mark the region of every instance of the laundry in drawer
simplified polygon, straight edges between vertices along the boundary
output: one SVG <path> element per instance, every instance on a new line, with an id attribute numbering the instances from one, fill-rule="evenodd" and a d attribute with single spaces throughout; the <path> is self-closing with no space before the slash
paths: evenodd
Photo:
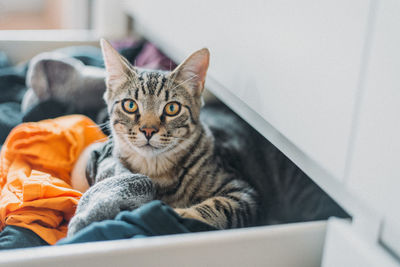
<path id="1" fill-rule="evenodd" d="M 138 244 L 142 244 L 146 247 L 147 242 L 164 242 L 167 247 L 178 253 L 178 247 L 174 248 L 173 239 L 177 237 L 178 243 L 195 242 L 193 247 L 188 249 L 187 256 L 194 252 L 198 245 L 196 240 L 203 238 L 205 243 L 204 248 L 211 250 L 207 240 L 217 239 L 218 246 L 226 244 L 226 251 L 230 251 L 229 244 L 239 251 L 243 249 L 237 242 L 243 238 L 247 238 L 250 247 L 244 246 L 245 250 L 266 243 L 270 240 L 285 239 L 281 242 L 275 241 L 277 245 L 270 245 L 272 251 L 279 251 L 288 244 L 292 246 L 291 250 L 296 251 L 298 256 L 308 254 L 308 259 L 304 260 L 304 266 L 318 265 L 320 261 L 323 240 L 326 222 L 321 222 L 300 223 L 311 221 L 324 220 L 331 216 L 349 217 L 346 213 L 325 193 L 296 166 L 274 146 L 221 102 L 216 101 L 210 102 L 204 108 L 203 113 L 204 119 L 213 118 L 213 114 L 220 112 L 224 113 L 227 119 L 233 116 L 243 124 L 241 128 L 242 135 L 251 137 L 253 145 L 247 140 L 243 140 L 243 158 L 240 163 L 243 167 L 243 173 L 249 173 L 251 184 L 259 190 L 262 197 L 262 218 L 255 228 L 194 234 L 161 238 L 157 237 L 141 240 L 115 241 L 117 245 L 129 242 L 133 244 L 128 253 L 130 260 Z M 52 265 L 52 259 L 47 255 L 58 255 L 54 259 L 60 260 L 63 256 L 57 253 L 72 253 L 70 259 L 79 263 L 75 249 L 79 247 L 81 252 L 85 251 L 85 257 L 90 255 L 86 248 L 94 248 L 95 254 L 100 253 L 98 249 L 103 246 L 107 247 L 114 242 L 100 242 L 87 245 L 68 245 L 49 247 L 24 249 L 24 251 L 8 251 L 4 253 L 2 259 L 4 264 L 8 266 L 24 264 Z M 24 122 L 34 118 L 39 120 L 51 115 L 64 115 L 63 104 L 50 99 L 39 103 L 35 106 L 26 109 L 26 113 L 22 114 Z M 13 68 L 14 73 L 10 74 L 10 68 L 4 75 L 11 75 L 17 78 L 13 88 L 20 93 L 27 89 L 18 86 L 26 73 L 18 68 Z M 96 60 L 88 60 L 88 54 L 84 55 L 69 47 L 57 52 L 69 53 L 73 56 L 83 58 L 83 62 L 96 62 Z M 56 105 L 60 108 L 54 113 L 45 113 L 53 109 L 45 109 Z M 299 251 L 299 244 L 308 243 L 301 254 Z M 135 43 L 132 48 L 144 47 L 148 44 Z M 296 261 L 297 257 L 286 259 L 287 264 Z M 96 119 L 100 114 L 86 113 Z M 17 254 L 22 252 L 29 256 L 21 258 Z M 100 265 L 106 266 L 109 262 L 101 260 Z M 96 55 L 94 47 L 90 55 Z M 304 240 L 305 236 L 310 236 L 309 241 Z M 107 257 L 112 258 L 110 249 Z M 84 48 L 83 52 L 88 53 L 88 48 Z M 265 230 L 265 235 L 258 236 Z M 209 255 L 210 259 L 218 257 Z M 296 222 L 300 224 L 286 225 Z M 274 254 L 269 254 L 268 258 L 274 256 Z M 169 255 L 166 249 L 163 253 Z M 263 261 L 257 259 L 254 263 Z M 275 254 L 276 262 L 279 259 Z M 149 260 L 143 257 L 144 262 Z M 217 258 L 214 264 L 218 263 Z M 221 256 L 219 260 L 224 260 Z M 246 261 L 250 259 L 249 255 Z"/>

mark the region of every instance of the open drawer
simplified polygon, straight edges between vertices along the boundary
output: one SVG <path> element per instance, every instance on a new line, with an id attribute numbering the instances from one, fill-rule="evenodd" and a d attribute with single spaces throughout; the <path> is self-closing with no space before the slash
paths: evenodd
<path id="1" fill-rule="evenodd" d="M 100 267 L 117 266 L 228 266 L 236 267 L 247 266 L 302 267 L 333 266 L 358 266 L 362 267 L 377 266 L 394 267 L 399 265 L 393 259 L 385 255 L 385 251 L 377 246 L 366 245 L 364 240 L 352 231 L 350 222 L 345 220 L 331 219 L 327 222 L 326 221 L 257 227 L 244 229 L 192 234 L 175 235 L 142 239 L 100 242 L 61 246 L 24 249 L 1 253 L 0 266 L 39 266 L 96 266 Z"/>
<path id="2" fill-rule="evenodd" d="M 143 239 L 136 239 L 105 242 L 97 242 L 84 244 L 34 248 L 0 252 L 0 265 L 9 266 L 19 266 L 23 265 L 36 266 L 47 266 L 62 265 L 85 266 L 89 265 L 108 266 L 115 264 L 119 266 L 129 266 L 134 263 L 140 266 L 183 266 L 187 265 L 198 266 L 242 266 L 246 265 L 257 266 L 263 266 L 267 263 L 276 266 L 320 266 L 322 258 L 327 225 L 327 221 L 316 221 L 268 226 L 261 226 L 252 228 L 192 234 L 166 236 Z M 35 45 L 29 53 L 50 50 L 55 47 L 72 45 L 67 42 L 43 41 Z M 2 48 L 8 51 L 18 52 L 17 46 L 20 50 L 22 45 L 29 48 L 29 40 L 14 40 L 2 43 Z M 19 56 L 19 58 L 25 57 L 29 58 L 29 54 Z M 86 44 L 86 42 L 78 42 L 76 44 Z M 10 50 L 6 48 L 11 46 L 14 50 Z M 304 174 L 303 178 L 309 180 Z M 283 208 L 279 204 L 277 208 Z M 309 220 L 316 218 L 305 218 Z M 222 93 L 224 88 L 220 88 Z"/>
<path id="3" fill-rule="evenodd" d="M 9 266 L 19 266 L 23 265 L 36 266 L 72 265 L 77 266 L 97 265 L 102 266 L 109 266 L 113 264 L 120 266 L 130 266 L 133 262 L 140 266 L 179 266 L 184 265 L 205 266 L 241 266 L 249 264 L 253 266 L 264 266 L 266 262 L 270 263 L 275 266 L 317 266 L 321 264 L 327 221 L 315 221 L 271 226 L 265 226 L 243 229 L 203 233 L 165 236 L 144 239 L 124 240 L 108 242 L 99 242 L 75 245 L 71 245 L 24 249 L 11 251 L 1 251 L 0 256 L 0 265 Z M 30 47 L 29 37 L 25 40 L 10 40 L 0 43 L 0 47 L 11 54 L 15 58 L 27 60 L 31 54 L 71 45 L 69 42 L 51 40 L 36 42 L 26 54 L 16 56 L 19 49 Z M 93 44 L 93 40 L 78 40 L 72 44 Z M 305 179 L 309 180 L 305 175 L 301 175 Z M 306 217 L 307 221 L 312 219 Z M 279 204 L 277 208 L 282 208 Z"/>

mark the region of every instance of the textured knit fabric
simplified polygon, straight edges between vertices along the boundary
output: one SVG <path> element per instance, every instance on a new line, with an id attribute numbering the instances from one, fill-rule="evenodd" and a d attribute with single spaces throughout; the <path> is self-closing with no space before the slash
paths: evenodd
<path id="1" fill-rule="evenodd" d="M 95 222 L 80 231 L 73 236 L 64 239 L 57 243 L 58 245 L 67 244 L 111 240 L 134 238 L 139 238 L 153 236 L 176 234 L 216 230 L 215 228 L 200 221 L 180 217 L 172 208 L 158 200 L 154 200 L 133 211 L 124 211 L 119 213 L 114 220 L 107 220 L 100 222 Z"/>
<path id="2" fill-rule="evenodd" d="M 87 117 L 80 115 L 72 115 L 34 123 L 28 123 L 22 124 L 13 129 L 2 148 L 0 156 L 0 186 L 1 190 L 0 201 L 0 219 L 1 227 L 8 225 L 14 225 L 30 229 L 51 245 L 66 235 L 68 221 L 73 216 L 78 201 L 82 194 L 78 191 L 71 188 L 70 183 L 70 173 L 75 162 L 84 148 L 97 140 L 102 140 L 106 137 L 96 125 Z"/>

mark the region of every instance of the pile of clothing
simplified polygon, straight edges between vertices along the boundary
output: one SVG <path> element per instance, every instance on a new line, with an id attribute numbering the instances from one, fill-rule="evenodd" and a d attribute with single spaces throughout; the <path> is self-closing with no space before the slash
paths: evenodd
<path id="1" fill-rule="evenodd" d="M 2 147 L 0 157 L 0 228 L 0 249 L 4 249 L 116 239 L 213 230 L 212 227 L 198 221 L 181 218 L 168 206 L 159 201 L 153 201 L 132 212 L 128 211 L 121 212 L 115 219 L 92 224 L 72 237 L 63 239 L 66 235 L 68 222 L 73 215 L 82 193 L 72 188 L 70 184 L 70 173 L 75 162 L 84 148 L 92 143 L 107 140 L 107 135 L 95 124 L 107 121 L 107 114 L 102 97 L 105 85 L 100 83 L 90 97 L 95 100 L 92 105 L 80 105 L 75 101 L 54 97 L 55 86 L 64 84 L 52 84 L 51 80 L 38 70 L 35 60 L 48 65 L 46 70 L 65 74 L 65 66 L 51 65 L 43 58 L 66 58 L 66 64 L 73 64 L 103 68 L 103 62 L 100 49 L 95 47 L 81 46 L 79 47 L 68 47 L 44 54 L 18 66 L 12 66 L 5 53 L 0 51 L 0 143 Z M 137 66 L 167 70 L 176 67 L 174 63 L 166 57 L 150 43 L 145 41 L 122 41 L 113 44 L 131 63 Z M 32 75 L 41 75 L 45 82 L 32 84 Z M 45 89 L 49 93 L 49 97 L 42 96 Z M 33 67 L 37 72 L 32 74 Z"/>

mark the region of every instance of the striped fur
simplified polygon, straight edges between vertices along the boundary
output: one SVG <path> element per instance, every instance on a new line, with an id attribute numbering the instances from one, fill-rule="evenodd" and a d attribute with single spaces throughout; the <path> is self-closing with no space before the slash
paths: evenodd
<path id="1" fill-rule="evenodd" d="M 130 172 L 143 174 L 149 177 L 155 185 L 157 198 L 172 206 L 181 216 L 200 220 L 221 229 L 254 225 L 257 215 L 258 196 L 256 192 L 237 171 L 227 164 L 225 158 L 218 154 L 214 137 L 208 126 L 200 122 L 200 111 L 202 104 L 202 94 L 206 72 L 208 67 L 209 53 L 207 49 L 198 50 L 171 72 L 140 70 L 132 66 L 115 51 L 106 41 L 101 41 L 107 73 L 107 90 L 104 97 L 108 107 L 113 144 L 113 154 Z M 179 102 L 181 110 L 176 116 L 167 116 L 164 110 L 166 103 Z M 138 112 L 128 114 L 121 105 L 125 99 L 134 100 L 138 107 Z M 142 129 L 150 128 L 156 131 L 149 140 Z"/>

